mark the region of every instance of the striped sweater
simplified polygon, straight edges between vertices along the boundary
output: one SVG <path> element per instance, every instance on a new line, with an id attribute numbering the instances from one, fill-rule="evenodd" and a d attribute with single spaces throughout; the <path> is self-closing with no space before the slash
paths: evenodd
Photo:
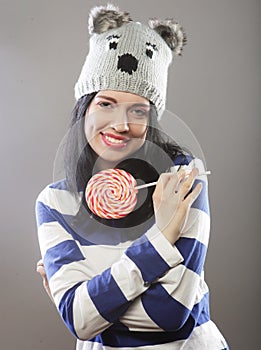
<path id="1" fill-rule="evenodd" d="M 80 202 L 81 192 L 77 198 L 67 190 L 64 180 L 48 186 L 39 194 L 36 205 L 39 243 L 50 288 L 57 308 L 64 322 L 77 339 L 76 350 L 134 349 L 175 350 L 219 350 L 228 348 L 226 342 L 214 323 L 210 320 L 209 307 L 209 291 L 204 279 L 204 265 L 209 237 L 210 221 L 206 176 L 199 176 L 195 182 L 202 182 L 203 186 L 202 191 L 191 207 L 180 238 L 173 246 L 158 229 L 153 220 L 149 220 L 146 227 L 125 229 L 106 226 L 98 222 L 81 209 Z M 193 160 L 184 167 L 191 167 L 195 165 L 202 171 L 204 165 L 198 160 Z M 130 235 L 134 230 L 138 237 L 130 239 Z"/>

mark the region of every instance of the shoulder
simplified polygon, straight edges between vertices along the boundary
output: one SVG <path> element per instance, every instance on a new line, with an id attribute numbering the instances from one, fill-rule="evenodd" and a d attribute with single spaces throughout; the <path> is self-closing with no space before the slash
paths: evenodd
<path id="1" fill-rule="evenodd" d="M 179 155 L 179 156 L 175 158 L 173 168 L 173 170 L 177 170 L 181 168 L 182 169 L 190 171 L 191 170 L 195 167 L 196 167 L 199 169 L 199 173 L 204 173 L 206 170 L 206 168 L 203 160 L 192 155 L 188 154 L 183 154 L 185 155 Z"/>
<path id="2" fill-rule="evenodd" d="M 64 214 L 72 215 L 78 212 L 81 201 L 82 193 L 78 193 L 78 196 L 69 191 L 68 186 L 65 180 L 61 180 L 56 182 L 55 182 L 48 185 L 40 192 L 36 200 L 37 205 L 45 206 L 47 208 L 56 210 Z"/>
<path id="3" fill-rule="evenodd" d="M 64 191 L 69 192 L 68 189 L 67 183 L 66 183 L 65 179 L 64 179 L 53 183 L 49 184 L 43 188 L 39 194 L 38 194 L 36 202 L 37 201 L 44 201 L 58 193 L 60 192 L 58 191 Z"/>
<path id="4" fill-rule="evenodd" d="M 175 158 L 173 162 L 174 164 L 174 166 L 185 166 L 189 165 L 190 162 L 194 159 L 193 155 L 188 154 L 184 153 L 186 154 L 180 154 Z"/>

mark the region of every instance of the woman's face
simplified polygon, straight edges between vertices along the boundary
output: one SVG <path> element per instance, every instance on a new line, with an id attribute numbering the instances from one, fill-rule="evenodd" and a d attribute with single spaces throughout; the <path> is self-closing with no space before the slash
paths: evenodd
<path id="1" fill-rule="evenodd" d="M 101 167 L 112 167 L 120 161 L 137 151 L 144 143 L 146 137 L 149 120 L 150 108 L 150 103 L 146 98 L 130 93 L 111 90 L 104 90 L 97 93 L 86 111 L 85 120 L 85 133 L 87 140 L 92 148 L 99 157 Z"/>

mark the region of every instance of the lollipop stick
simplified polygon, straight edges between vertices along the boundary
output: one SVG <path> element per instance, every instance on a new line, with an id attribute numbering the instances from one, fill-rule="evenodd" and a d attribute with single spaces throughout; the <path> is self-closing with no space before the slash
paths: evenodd
<path id="1" fill-rule="evenodd" d="M 149 183 L 137 186 L 134 188 L 138 190 L 141 189 L 154 186 L 157 184 L 157 180 L 156 182 Z"/>
<path id="2" fill-rule="evenodd" d="M 153 182 L 141 185 L 135 187 L 136 190 L 137 188 L 137 190 L 149 187 L 154 186 L 157 184 L 157 180 L 156 182 Z M 198 176 L 206 175 L 210 175 L 211 173 L 211 171 L 205 171 L 207 172 L 199 173 Z M 190 175 L 188 174 L 187 174 L 186 177 Z"/>

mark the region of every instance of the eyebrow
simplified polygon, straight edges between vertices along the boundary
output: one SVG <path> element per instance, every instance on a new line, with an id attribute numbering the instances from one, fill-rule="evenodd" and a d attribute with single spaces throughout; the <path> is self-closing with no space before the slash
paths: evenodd
<path id="1" fill-rule="evenodd" d="M 103 95 L 99 95 L 95 97 L 97 98 L 101 98 L 109 100 L 116 104 L 119 102 L 114 98 L 109 96 Z M 138 106 L 150 108 L 150 104 L 140 103 L 133 103 L 133 105 Z"/>

